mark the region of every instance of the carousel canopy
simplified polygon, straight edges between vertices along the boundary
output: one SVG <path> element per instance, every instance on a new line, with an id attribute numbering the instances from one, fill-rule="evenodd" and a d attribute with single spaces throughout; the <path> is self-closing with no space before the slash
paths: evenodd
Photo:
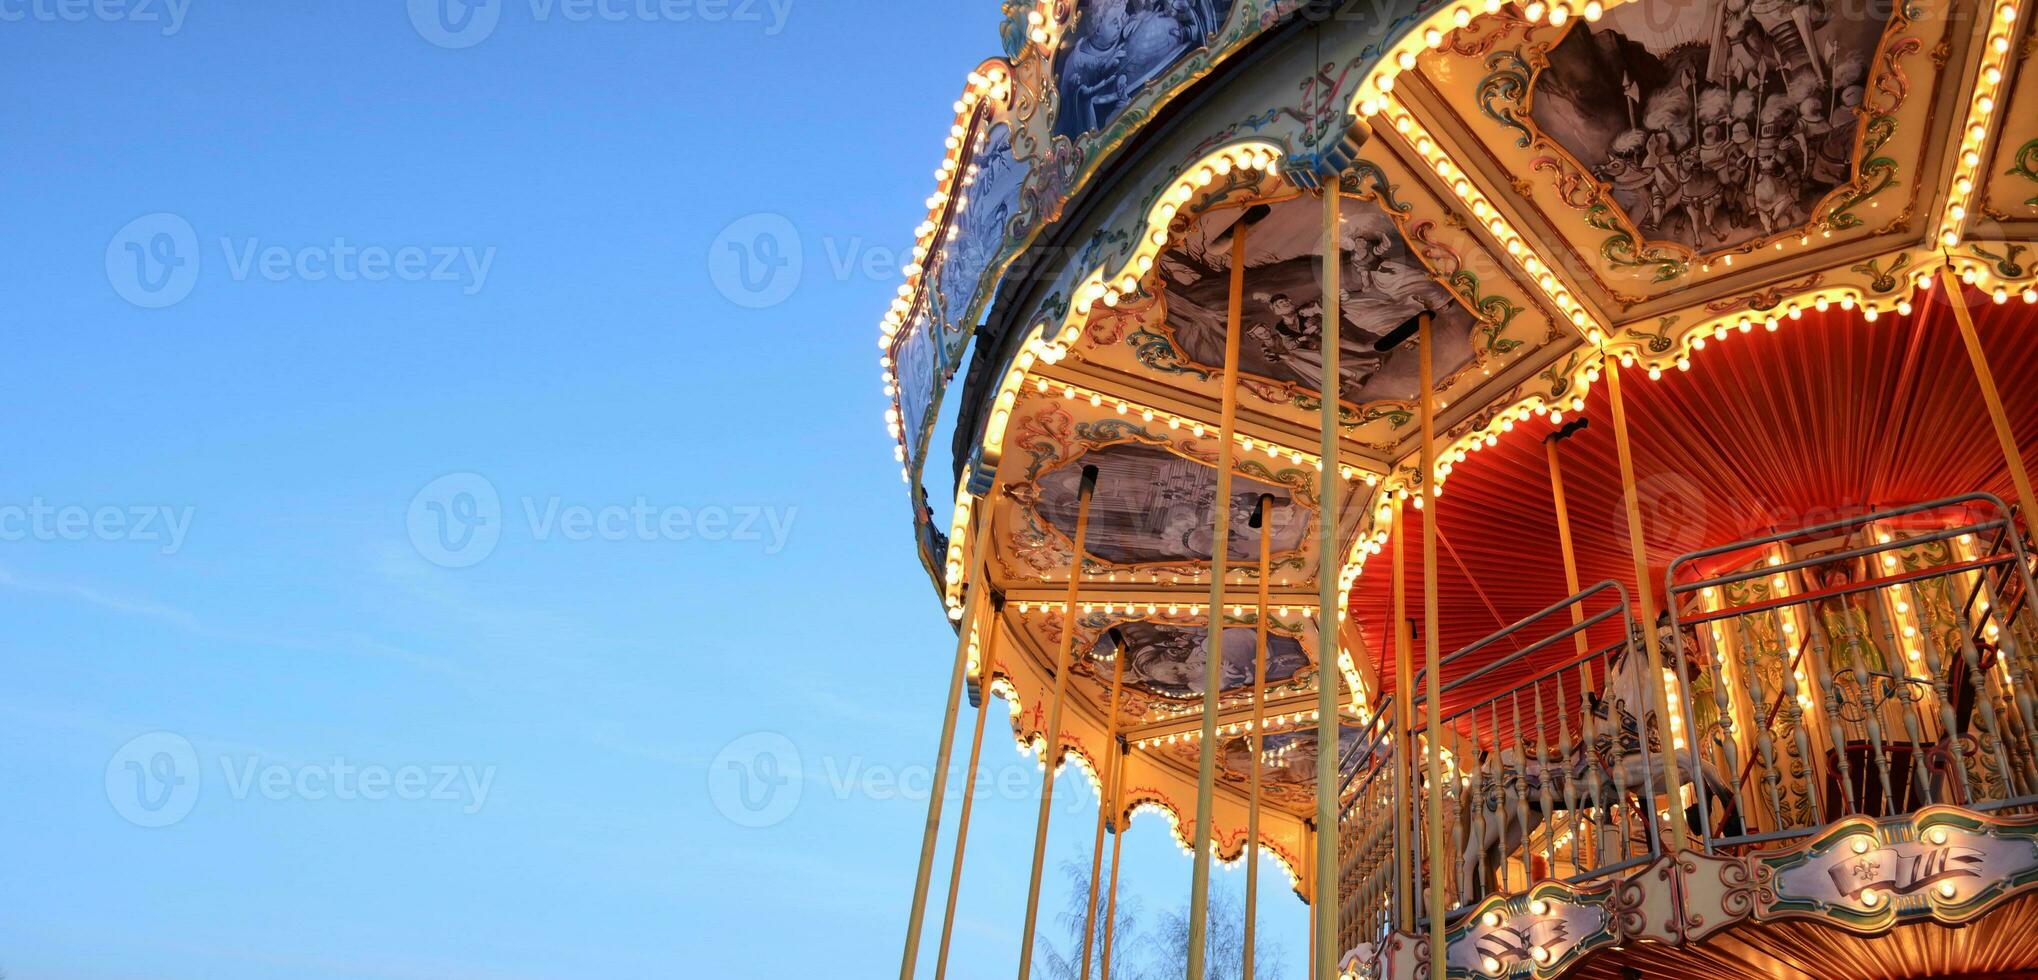
<path id="1" fill-rule="evenodd" d="M 1224 855 L 1243 846 L 1245 741 L 1256 675 L 1265 676 L 1266 847 L 1294 864 L 1312 808 L 1317 684 L 1337 677 L 1346 739 L 1360 747 L 1392 687 L 1387 572 L 1391 503 L 1421 488 L 1418 358 L 1396 333 L 1415 317 L 1433 324 L 1442 648 L 1453 650 L 1569 594 L 1556 542 L 1545 439 L 1583 418 L 1590 424 L 1560 444 L 1583 582 L 1634 582 L 1602 374 L 1623 364 L 1652 578 L 1676 554 L 1845 511 L 2010 486 L 1957 335 L 1939 270 L 1961 279 L 1988 354 L 2004 377 L 2028 377 L 2031 355 L 2013 334 L 2032 300 L 2038 196 L 2038 73 L 2022 68 L 2035 37 L 2017 1 L 1660 4 L 1409 0 L 1357 17 L 1298 0 L 1017 0 L 1008 4 L 1002 51 L 968 78 L 906 280 L 881 322 L 881 365 L 919 552 L 950 617 L 969 623 L 972 674 L 987 662 L 1023 747 L 1053 742 L 1094 772 L 1125 746 L 1123 809 L 1153 805 L 1187 824 L 1195 799 L 1209 626 L 1222 624 L 1215 835 Z M 1324 337 L 1336 323 L 1336 452 L 1319 449 Z M 926 467 L 942 400 L 961 397 L 952 474 Z M 2018 441 L 2038 438 L 2038 403 L 2017 385 L 2004 394 Z M 1070 603 L 1081 473 L 1094 466 L 1098 484 Z M 1211 608 L 1217 514 L 1228 517 L 1226 590 Z M 1066 643 L 1068 707 L 1060 732 L 1045 730 Z M 956 485 L 953 513 L 930 508 L 927 481 Z M 1224 369 L 1233 302 L 1240 331 L 1236 374 Z M 1337 251 L 1338 296 L 1321 287 L 1327 250 Z M 1338 195 L 1338 226 L 1326 229 L 1322 192 Z M 1468 702 L 1507 679 L 1453 690 Z M 1229 459 L 1230 491 L 1218 501 L 1218 465 Z M 1258 655 L 1262 587 L 1268 640 Z"/>

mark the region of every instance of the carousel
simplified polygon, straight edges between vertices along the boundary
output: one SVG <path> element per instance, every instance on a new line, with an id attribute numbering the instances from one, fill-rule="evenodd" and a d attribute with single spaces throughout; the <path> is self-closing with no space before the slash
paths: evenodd
<path id="1" fill-rule="evenodd" d="M 905 280 L 881 321 L 880 366 L 919 555 L 956 636 L 936 780 L 1006 740 L 1044 768 L 1017 976 L 1031 976 L 1055 772 L 1074 766 L 1098 789 L 1082 975 L 1109 978 L 1117 848 L 1132 813 L 1160 812 L 1187 856 L 1188 980 L 1203 978 L 1211 865 L 1245 859 L 1247 923 L 1270 857 L 1310 909 L 1309 977 L 2038 977 L 2038 616 L 2032 564 L 2038 509 L 2024 459 L 2038 444 L 2038 344 L 2023 343 L 2038 297 L 2038 83 L 2034 0 L 1006 0 L 1001 52 L 968 75 Z M 900 977 L 945 973 L 967 847 L 970 797 L 951 813 L 936 781 L 919 859 Z M 954 854 L 937 863 L 937 837 L 958 822 Z"/>

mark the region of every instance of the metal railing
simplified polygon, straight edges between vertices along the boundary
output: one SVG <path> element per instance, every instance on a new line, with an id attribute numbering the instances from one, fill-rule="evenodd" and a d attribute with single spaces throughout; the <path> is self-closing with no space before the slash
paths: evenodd
<path id="1" fill-rule="evenodd" d="M 1806 836 L 1843 816 L 1898 817 L 1930 804 L 1953 804 L 1982 812 L 2038 805 L 2038 710 L 2031 687 L 2038 649 L 2029 558 L 2006 505 L 1992 495 L 1972 494 L 1836 521 L 1682 556 L 1666 571 L 1667 644 L 1688 667 L 1676 675 L 1681 744 L 1690 732 L 1700 760 L 1728 775 L 1728 793 L 1696 798 L 1701 833 L 1709 850 Z"/>
<path id="2" fill-rule="evenodd" d="M 1849 816 L 1892 819 L 1936 803 L 1983 811 L 2038 809 L 2038 591 L 2009 507 L 1993 495 L 1972 494 L 1844 519 L 1691 553 L 1669 564 L 1659 624 L 1660 673 L 1651 673 L 1637 614 L 1624 587 L 1606 581 L 1453 652 L 1440 663 L 1464 671 L 1442 686 L 1448 708 L 1433 736 L 1427 723 L 1421 671 L 1411 692 L 1412 728 L 1407 747 L 1395 735 L 1393 705 L 1385 705 L 1344 761 L 1339 936 L 1347 951 L 1424 922 L 1428 876 L 1442 876 L 1447 918 L 1491 895 L 1519 893 L 1542 879 L 1581 883 L 1629 872 L 1664 854 L 1672 806 L 1684 811 L 1691 846 L 1735 852 L 1808 835 Z M 1433 738 L 1444 762 L 1442 869 L 1430 866 L 1428 750 Z M 1404 826 L 1396 786 L 1403 765 L 1414 797 Z M 1413 901 L 1402 909 L 1398 854 L 1405 854 Z M 1675 760 L 1674 781 L 1662 766 L 1666 754 Z"/>
<path id="3" fill-rule="evenodd" d="M 1398 707 L 1391 695 L 1380 707 L 1341 770 L 1340 871 L 1340 949 L 1349 950 L 1362 943 L 1379 941 L 1391 928 L 1395 895 L 1395 853 L 1401 845 L 1394 807 L 1392 720 Z"/>
<path id="4" fill-rule="evenodd" d="M 1660 800 L 1671 796 L 1656 756 L 1659 705 L 1666 702 L 1661 684 L 1650 684 L 1627 590 L 1609 580 L 1445 656 L 1442 665 L 1472 663 L 1500 648 L 1508 651 L 1442 686 L 1445 696 L 1494 685 L 1496 678 L 1528 674 L 1443 715 L 1435 738 L 1445 770 L 1443 824 L 1447 913 L 1492 894 L 1516 891 L 1547 877 L 1576 882 L 1615 874 L 1645 864 L 1661 853 Z M 1414 789 L 1411 873 L 1415 901 L 1411 916 L 1398 913 L 1394 855 L 1402 831 L 1395 818 L 1394 769 L 1401 761 L 1390 731 L 1374 764 L 1361 770 L 1346 794 L 1345 929 L 1358 942 L 1375 941 L 1394 925 L 1423 918 L 1428 875 L 1429 731 L 1417 672 L 1411 783 Z"/>

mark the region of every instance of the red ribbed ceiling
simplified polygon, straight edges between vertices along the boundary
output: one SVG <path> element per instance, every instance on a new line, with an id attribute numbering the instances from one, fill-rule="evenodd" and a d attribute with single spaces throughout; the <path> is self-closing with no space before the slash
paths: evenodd
<path id="1" fill-rule="evenodd" d="M 1981 490 L 2012 500 L 2013 490 L 1951 310 L 1942 302 L 1922 302 L 1915 315 L 1866 322 L 1858 312 L 1809 313 L 1771 333 L 1759 327 L 1698 351 L 1688 372 L 1669 372 L 1656 382 L 1634 368 L 1623 373 L 1637 478 L 1649 516 L 1643 528 L 1656 584 L 1670 559 L 1693 550 L 1879 509 Z M 1566 596 L 1543 440 L 1555 427 L 1537 418 L 1455 468 L 1439 501 L 1440 638 L 1445 655 Z M 1603 382 L 1588 397 L 1589 427 L 1561 443 L 1565 487 L 1584 585 L 1612 578 L 1632 588 L 1633 576 L 1609 404 Z M 2027 304 L 1994 305 L 1981 293 L 1968 291 L 1978 328 L 2026 459 L 2038 463 L 2038 348 L 2023 336 L 2035 317 Z M 1354 591 L 1351 605 L 1388 688 L 1392 688 L 1389 555 L 1372 558 Z M 1407 555 L 1411 617 L 1421 620 L 1420 514 L 1411 507 Z M 1506 686 L 1508 679 L 1498 676 L 1446 697 L 1446 712 Z M 1505 652 L 1485 651 L 1445 670 L 1446 682 Z M 1566 643 L 1545 664 L 1572 654 Z"/>

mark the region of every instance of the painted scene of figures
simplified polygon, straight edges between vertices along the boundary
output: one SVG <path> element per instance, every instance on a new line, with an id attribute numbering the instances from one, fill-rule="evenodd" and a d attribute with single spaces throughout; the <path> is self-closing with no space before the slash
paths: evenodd
<path id="1" fill-rule="evenodd" d="M 1579 22 L 1549 54 L 1549 65 L 1535 77 L 1531 116 L 1538 127 L 1588 167 L 1644 237 L 1709 252 L 1804 226 L 1823 197 L 1852 178 L 1855 138 L 1861 125 L 1868 71 L 1889 16 L 1885 0 L 1842 6 L 1826 0 L 1709 0 L 1694 10 L 1679 8 L 1674 18 L 1653 3 L 1616 6 L 1597 24 Z"/>
<path id="2" fill-rule="evenodd" d="M 1028 166 L 1013 159 L 1010 128 L 999 123 L 987 133 L 980 151 L 975 156 L 962 192 L 963 206 L 953 226 L 936 271 L 941 322 L 947 335 L 966 334 L 976 325 L 961 323 L 984 275 L 1002 247 L 1017 209 Z"/>
<path id="3" fill-rule="evenodd" d="M 1435 370 L 1440 380 L 1471 362 L 1473 317 L 1421 266 L 1390 219 L 1371 203 L 1351 202 L 1345 206 L 1341 246 L 1342 317 L 1338 345 L 1342 400 L 1355 404 L 1386 399 L 1412 400 L 1418 392 L 1418 361 L 1408 346 L 1385 354 L 1375 351 L 1375 342 L 1425 310 L 1435 313 Z M 1248 231 L 1240 366 L 1243 374 L 1295 385 L 1308 394 L 1322 388 L 1323 306 L 1319 274 L 1322 234 L 1322 205 L 1306 197 L 1273 205 L 1270 215 Z M 1245 211 L 1221 208 L 1204 217 L 1175 248 L 1164 254 L 1159 263 L 1169 331 L 1187 359 L 1210 369 L 1223 364 L 1233 234 Z"/>
<path id="4" fill-rule="evenodd" d="M 1119 564 L 1209 560 L 1212 552 L 1216 469 L 1157 447 L 1119 443 L 1093 451 L 1039 479 L 1037 506 L 1041 516 L 1068 537 L 1074 536 L 1082 464 L 1096 465 L 1099 471 L 1084 549 L 1091 557 Z M 1247 526 L 1260 494 L 1273 495 L 1268 524 L 1272 549 L 1277 555 L 1301 548 L 1310 523 L 1311 509 L 1294 502 L 1289 489 L 1235 474 L 1231 483 L 1229 559 L 1249 561 L 1258 556 L 1258 532 Z"/>
<path id="5" fill-rule="evenodd" d="M 1262 740 L 1260 760 L 1263 785 L 1313 788 L 1317 776 L 1318 756 L 1316 731 L 1311 728 L 1268 734 Z M 1240 736 L 1226 739 L 1222 744 L 1221 762 L 1225 770 L 1242 778 L 1248 773 L 1252 758 L 1248 737 Z M 1340 726 L 1340 781 L 1356 769 L 1363 756 L 1361 742 L 1365 733 L 1355 726 Z"/>
<path id="6" fill-rule="evenodd" d="M 1072 34 L 1064 43 L 1056 67 L 1060 105 L 1053 132 L 1071 138 L 1106 127 L 1146 86 L 1191 53 L 1206 46 L 1223 25 L 1235 0 L 1081 0 Z"/>
<path id="7" fill-rule="evenodd" d="M 1181 698 L 1200 696 L 1205 689 L 1205 627 L 1187 627 L 1134 621 L 1118 626 L 1128 649 L 1124 683 L 1164 697 Z M 1224 629 L 1220 690 L 1248 689 L 1254 681 L 1253 662 L 1257 641 L 1255 628 L 1234 626 Z M 1287 680 L 1309 665 L 1309 659 L 1298 640 L 1285 634 L 1269 632 L 1265 673 L 1270 684 Z M 1107 633 L 1099 639 L 1095 651 L 1098 656 L 1109 656 L 1111 641 Z"/>
<path id="8" fill-rule="evenodd" d="M 911 462 L 917 463 L 922 435 L 930 423 L 929 413 L 935 401 L 939 355 L 931 324 L 924 314 L 918 314 L 910 322 L 905 336 L 896 349 L 895 373 L 901 422 Z"/>

